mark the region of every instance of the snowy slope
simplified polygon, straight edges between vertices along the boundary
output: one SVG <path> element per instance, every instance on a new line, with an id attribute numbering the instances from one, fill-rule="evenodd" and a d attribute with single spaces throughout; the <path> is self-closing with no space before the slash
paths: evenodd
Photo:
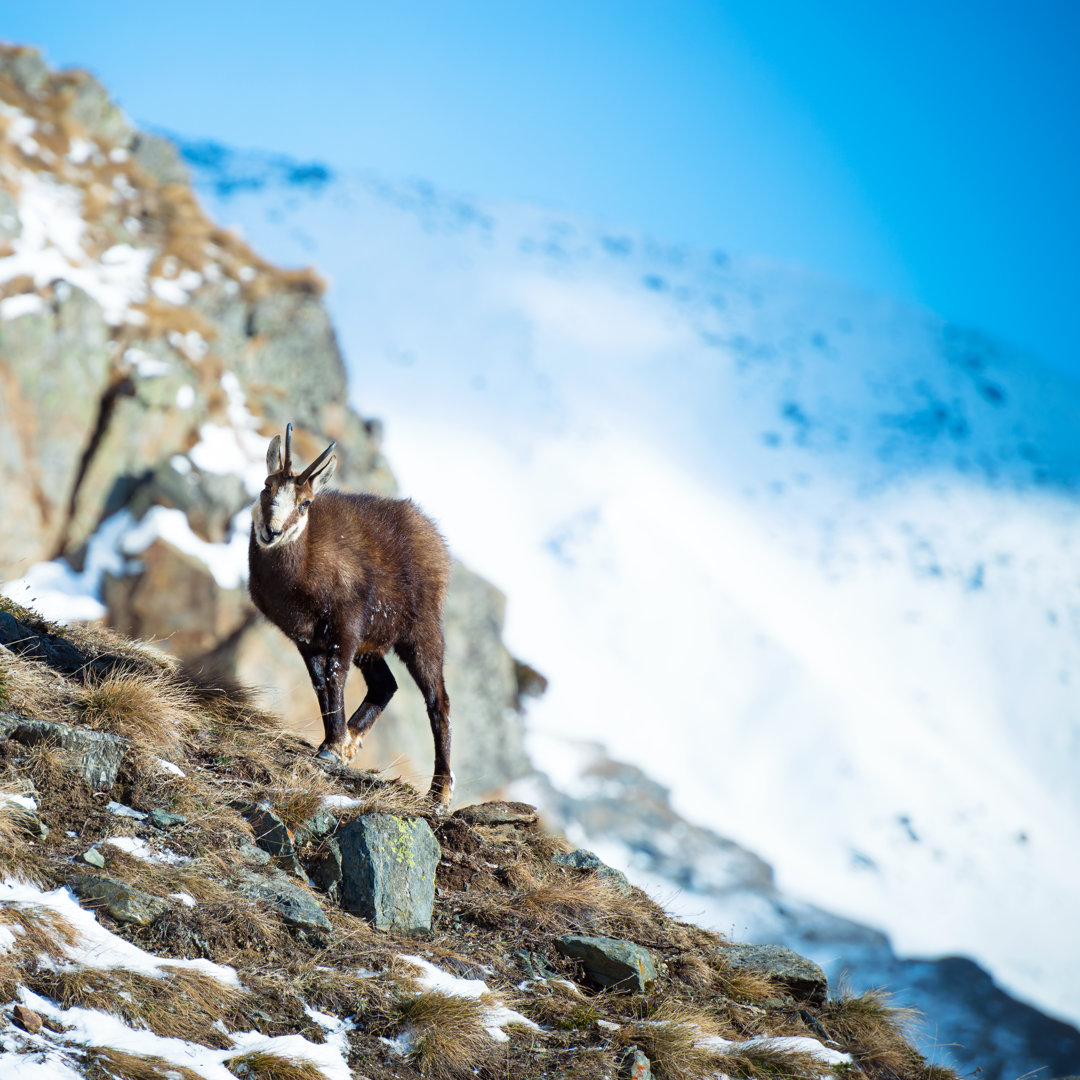
<path id="1" fill-rule="evenodd" d="M 350 367 L 353 404 L 387 421 L 387 450 L 405 489 L 438 517 L 454 548 L 509 592 L 509 644 L 552 679 L 549 693 L 531 712 L 540 763 L 559 779 L 574 767 L 552 736 L 593 737 L 671 786 L 678 810 L 749 847 L 775 866 L 784 891 L 885 930 L 902 956 L 970 955 L 1013 993 L 1073 1022 L 1080 1020 L 1080 988 L 1070 974 L 1080 956 L 1071 913 L 1080 910 L 1080 709 L 1080 442 L 1080 386 L 935 317 L 791 269 L 729 259 L 515 207 L 478 208 L 420 184 L 402 185 L 204 147 L 189 148 L 211 210 L 275 261 L 315 264 L 331 278 L 329 301 Z"/>

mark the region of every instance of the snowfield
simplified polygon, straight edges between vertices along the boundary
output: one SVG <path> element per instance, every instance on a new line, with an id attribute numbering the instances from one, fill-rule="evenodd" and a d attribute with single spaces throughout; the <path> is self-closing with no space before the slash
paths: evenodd
<path id="1" fill-rule="evenodd" d="M 782 890 L 886 931 L 901 955 L 970 955 L 1011 992 L 1073 1023 L 1080 1021 L 1080 989 L 1071 974 L 1080 954 L 1068 914 L 1080 909 L 1080 709 L 1080 503 L 1080 386 L 943 319 L 787 268 L 734 260 L 516 207 L 483 208 L 365 175 L 299 188 L 269 159 L 232 157 L 199 175 L 213 216 L 233 224 L 274 261 L 317 265 L 333 282 L 328 298 L 349 367 L 354 406 L 387 422 L 387 453 L 407 493 L 436 516 L 457 553 L 509 593 L 509 647 L 551 678 L 549 693 L 529 710 L 531 727 L 546 739 L 594 739 L 671 787 L 679 811 L 752 849 L 775 866 Z M 556 783 L 573 783 L 570 752 L 543 756 Z"/>

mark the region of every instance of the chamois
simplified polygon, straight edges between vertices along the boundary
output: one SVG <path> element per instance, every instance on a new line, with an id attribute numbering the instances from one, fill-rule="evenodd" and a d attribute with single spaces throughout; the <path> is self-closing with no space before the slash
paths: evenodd
<path id="1" fill-rule="evenodd" d="M 448 807 L 452 792 L 449 705 L 443 677 L 442 607 L 451 564 L 446 545 L 435 524 L 411 501 L 325 490 L 336 466 L 335 441 L 298 475 L 291 470 L 291 424 L 287 425 L 283 460 L 280 435 L 273 436 L 267 451 L 265 486 L 252 509 L 253 521 L 249 544 L 249 591 L 254 604 L 294 642 L 304 660 L 320 705 L 325 735 L 317 756 L 349 762 L 398 687 L 384 656 L 392 648 L 401 659 L 424 697 L 435 745 L 435 764 L 430 796 L 440 807 Z M 343 689 L 352 663 L 361 669 L 368 689 L 365 698 L 346 724 Z"/>

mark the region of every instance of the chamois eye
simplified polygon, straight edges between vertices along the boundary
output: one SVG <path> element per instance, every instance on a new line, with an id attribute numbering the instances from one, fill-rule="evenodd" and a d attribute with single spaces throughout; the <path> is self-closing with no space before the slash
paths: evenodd
<path id="1" fill-rule="evenodd" d="M 310 507 L 311 503 L 311 499 L 304 499 L 300 504 L 300 509 L 305 511 Z"/>

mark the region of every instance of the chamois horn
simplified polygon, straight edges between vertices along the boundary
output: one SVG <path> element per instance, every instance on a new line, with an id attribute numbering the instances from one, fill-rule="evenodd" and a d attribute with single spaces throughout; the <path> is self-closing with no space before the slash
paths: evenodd
<path id="1" fill-rule="evenodd" d="M 336 441 L 332 441 L 326 449 L 299 475 L 296 482 L 298 486 L 304 483 L 315 473 L 336 447 Z"/>

